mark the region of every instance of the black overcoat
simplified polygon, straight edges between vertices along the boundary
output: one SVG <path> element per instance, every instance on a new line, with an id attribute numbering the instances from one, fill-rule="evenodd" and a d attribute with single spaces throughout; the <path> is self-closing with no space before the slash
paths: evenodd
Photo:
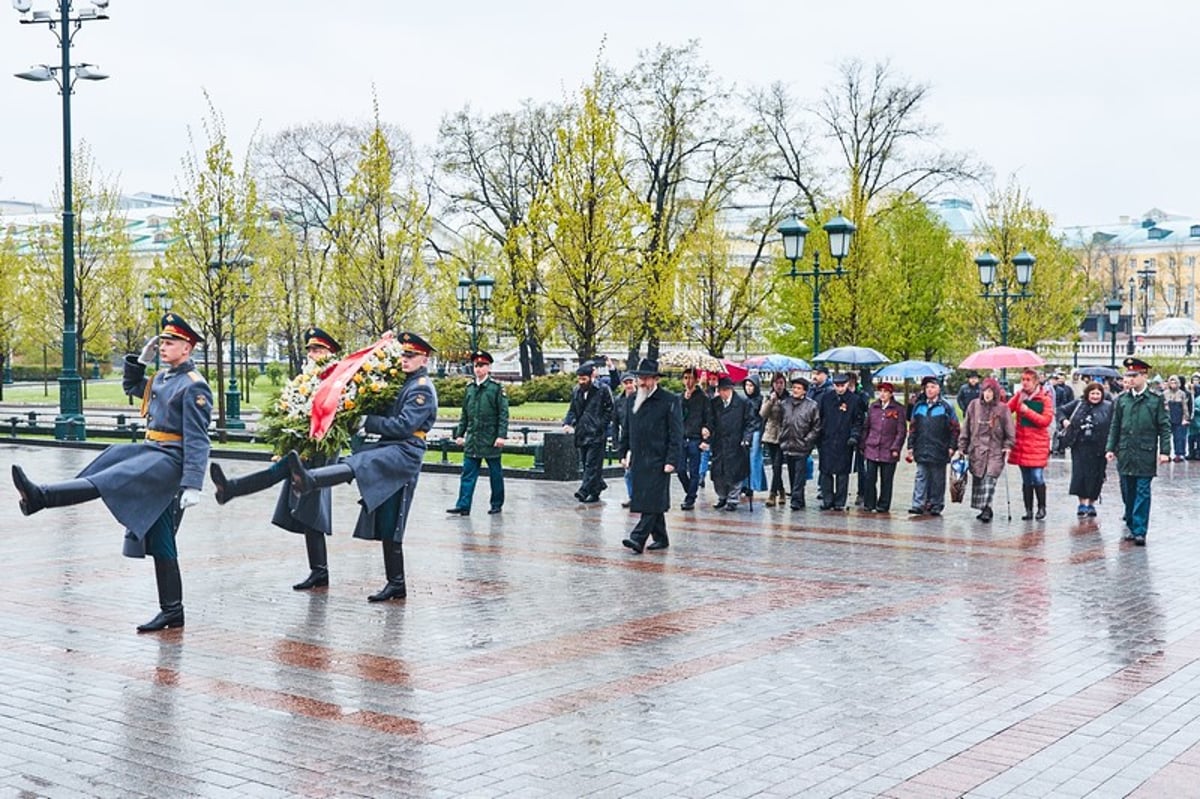
<path id="1" fill-rule="evenodd" d="M 750 473 L 749 451 L 754 425 L 753 412 L 750 402 L 735 392 L 726 408 L 719 395 L 711 400 L 713 429 L 709 443 L 711 447 L 710 472 L 714 481 L 722 480 L 728 483 L 735 483 L 744 480 Z"/>
<path id="2" fill-rule="evenodd" d="M 822 426 L 819 442 L 819 467 L 821 472 L 833 474 L 849 474 L 853 464 L 853 454 L 860 437 L 863 418 L 862 402 L 858 396 L 848 391 L 839 395 L 835 389 L 823 393 L 818 401 Z"/>
<path id="3" fill-rule="evenodd" d="M 641 513 L 664 513 L 670 509 L 670 487 L 672 474 L 664 472 L 665 465 L 670 464 L 678 471 L 683 461 L 683 437 L 682 408 L 678 395 L 659 387 L 647 397 L 635 413 L 631 402 L 618 449 L 622 456 L 629 455 L 632 481 L 631 511 Z"/>

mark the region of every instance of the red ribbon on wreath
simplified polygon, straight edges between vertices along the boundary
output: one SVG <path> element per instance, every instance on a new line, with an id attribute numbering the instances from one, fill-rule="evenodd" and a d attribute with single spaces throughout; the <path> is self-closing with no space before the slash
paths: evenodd
<path id="1" fill-rule="evenodd" d="M 389 332 L 377 342 L 340 360 L 322 380 L 314 392 L 311 412 L 310 439 L 321 440 L 332 426 L 344 390 L 358 372 L 365 361 L 373 352 L 394 337 Z"/>

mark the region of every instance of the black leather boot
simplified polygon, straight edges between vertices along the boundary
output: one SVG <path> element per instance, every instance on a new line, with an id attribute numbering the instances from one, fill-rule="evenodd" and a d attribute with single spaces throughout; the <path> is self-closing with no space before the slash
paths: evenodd
<path id="1" fill-rule="evenodd" d="M 222 505 L 234 498 L 263 490 L 282 481 L 288 477 L 288 468 L 284 460 L 279 460 L 266 469 L 237 478 L 227 478 L 217 461 L 210 463 L 210 475 L 215 487 L 215 496 L 217 503 Z"/>
<path id="2" fill-rule="evenodd" d="M 292 488 L 299 493 L 309 493 L 318 489 L 352 481 L 354 477 L 353 471 L 349 465 L 340 463 L 308 470 L 303 464 L 298 454 L 293 450 L 286 455 L 284 461 L 289 472 Z"/>
<path id="3" fill-rule="evenodd" d="M 1046 516 L 1046 487 L 1043 483 L 1042 485 L 1033 486 L 1034 491 L 1037 501 L 1037 510 L 1034 518 L 1037 520 L 1043 520 Z"/>
<path id="4" fill-rule="evenodd" d="M 31 515 L 47 507 L 56 507 L 77 504 L 100 497 L 99 492 L 91 482 L 82 478 L 78 478 L 57 483 L 40 485 L 32 482 L 18 465 L 14 464 L 12 470 L 14 484 L 20 496 L 19 506 L 24 515 Z"/>
<path id="5" fill-rule="evenodd" d="M 137 627 L 137 632 L 150 632 L 170 628 L 180 628 L 184 626 L 184 611 L 182 601 L 182 586 L 178 560 L 155 557 L 154 560 L 156 580 L 161 611 L 150 621 Z"/>
<path id="6" fill-rule="evenodd" d="M 1033 508 L 1034 490 L 1034 486 L 1028 485 L 1022 485 L 1022 490 L 1025 513 L 1021 518 L 1023 520 L 1031 520 L 1034 516 Z"/>
<path id="7" fill-rule="evenodd" d="M 380 592 L 368 596 L 368 602 L 380 602 L 395 599 L 403 599 L 407 597 L 404 569 L 404 561 L 402 545 L 402 541 L 385 541 L 383 543 L 383 551 L 385 570 L 389 581 Z"/>
<path id="8" fill-rule="evenodd" d="M 309 532 L 304 535 L 311 574 L 303 581 L 292 586 L 294 590 L 307 590 L 319 587 L 325 587 L 329 584 L 325 535 L 318 532 Z"/>

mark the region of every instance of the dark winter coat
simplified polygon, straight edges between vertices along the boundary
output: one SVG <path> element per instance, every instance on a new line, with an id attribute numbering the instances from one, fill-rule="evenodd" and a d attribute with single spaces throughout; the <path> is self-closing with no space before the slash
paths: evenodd
<path id="1" fill-rule="evenodd" d="M 633 394 L 626 394 L 623 390 L 614 396 L 613 427 L 613 449 L 620 452 L 621 443 L 636 394 L 636 390 Z"/>
<path id="2" fill-rule="evenodd" d="M 1047 466 L 1049 457 L 1051 434 L 1050 426 L 1054 422 L 1055 414 L 1053 396 L 1044 386 L 1038 386 L 1032 395 L 1027 395 L 1019 389 L 1008 402 L 1009 410 L 1016 413 L 1016 441 L 1009 457 L 1009 462 L 1018 466 L 1038 468 Z"/>
<path id="3" fill-rule="evenodd" d="M 702 428 L 708 428 L 711 432 L 712 426 L 712 414 L 711 399 L 702 387 L 696 387 L 690 396 L 679 395 L 683 412 L 684 424 L 684 434 L 686 438 L 703 439 Z"/>
<path id="4" fill-rule="evenodd" d="M 884 463 L 894 463 L 898 461 L 906 437 L 907 429 L 905 408 L 894 399 L 885 408 L 881 400 L 877 400 L 870 404 L 864 419 L 860 448 L 865 458 L 872 461 Z"/>
<path id="5" fill-rule="evenodd" d="M 743 383 L 743 391 L 745 382 L 750 382 L 754 387 L 753 392 L 745 392 L 745 399 L 750 403 L 752 414 L 752 431 L 756 432 L 762 431 L 764 422 L 760 414 L 764 399 L 759 378 L 757 375 L 750 375 Z"/>
<path id="6" fill-rule="evenodd" d="M 1083 397 L 1071 401 L 1057 409 L 1062 418 L 1071 423 L 1063 429 L 1062 435 L 1065 445 L 1073 449 L 1088 450 L 1095 454 L 1103 455 L 1111 426 L 1114 406 L 1112 400 L 1102 399 L 1100 403 L 1092 404 Z"/>
<path id="7" fill-rule="evenodd" d="M 660 387 L 646 398 L 637 412 L 633 412 L 633 402 L 629 403 L 628 423 L 623 425 L 618 451 L 621 456 L 629 455 L 632 486 L 629 510 L 640 513 L 664 513 L 670 509 L 670 486 L 673 475 L 663 471 L 667 463 L 680 470 L 683 458 L 683 435 L 682 412 L 678 395 Z"/>
<path id="8" fill-rule="evenodd" d="M 1113 417 L 1105 450 L 1116 453 L 1118 473 L 1125 476 L 1151 477 L 1157 475 L 1158 455 L 1169 455 L 1171 443 L 1171 426 L 1162 397 L 1147 389 L 1137 396 L 1131 391 L 1122 392 L 1114 401 Z"/>
<path id="9" fill-rule="evenodd" d="M 459 421 L 453 432 L 453 438 L 464 438 L 464 455 L 476 458 L 484 458 L 500 456 L 502 449 L 494 445 L 497 438 L 508 438 L 509 404 L 503 385 L 489 378 L 481 383 L 472 382 L 467 386 Z"/>
<path id="10" fill-rule="evenodd" d="M 749 401 L 733 392 L 729 406 L 725 407 L 719 395 L 711 400 L 714 428 L 709 442 L 711 446 L 710 471 L 714 481 L 739 482 L 749 475 L 749 450 L 753 429 L 753 412 Z"/>
<path id="11" fill-rule="evenodd" d="M 972 401 L 980 396 L 981 392 L 981 384 L 977 384 L 973 387 L 968 381 L 961 386 L 958 392 L 956 399 L 957 404 L 964 414 Z"/>
<path id="12" fill-rule="evenodd" d="M 821 434 L 821 422 L 819 408 L 815 401 L 806 396 L 798 400 L 789 395 L 778 403 L 781 410 L 779 445 L 782 452 L 786 455 L 807 457 L 816 446 Z"/>
<path id="13" fill-rule="evenodd" d="M 564 425 L 574 428 L 575 446 L 582 447 L 601 443 L 606 440 L 614 408 L 614 401 L 611 391 L 605 386 L 593 383 L 585 392 L 579 385 L 574 389 L 567 415 L 563 420 Z"/>
<path id="14" fill-rule="evenodd" d="M 861 398 L 848 391 L 839 395 L 835 389 L 826 392 L 817 400 L 821 421 L 821 431 L 819 439 L 819 466 L 821 472 L 831 474 L 848 474 L 852 468 L 854 451 L 858 448 L 863 420 L 863 409 Z"/>
<path id="15" fill-rule="evenodd" d="M 931 403 L 926 396 L 921 395 L 913 406 L 909 429 L 908 448 L 917 463 L 936 465 L 949 463 L 950 453 L 957 445 L 960 433 L 960 427 L 956 411 L 941 397 Z"/>

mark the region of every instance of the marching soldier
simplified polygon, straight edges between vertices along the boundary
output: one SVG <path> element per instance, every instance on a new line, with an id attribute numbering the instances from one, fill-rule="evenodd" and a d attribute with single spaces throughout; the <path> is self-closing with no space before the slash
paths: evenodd
<path id="1" fill-rule="evenodd" d="M 16 463 L 11 467 L 23 514 L 30 515 L 48 507 L 66 506 L 100 498 L 126 530 L 124 555 L 143 559 L 147 553 L 153 556 L 160 611 L 152 620 L 137 627 L 138 633 L 184 626 L 181 578 L 175 537 L 184 509 L 198 504 L 210 448 L 208 429 L 211 417 L 212 393 L 191 359 L 192 349 L 204 339 L 178 314 L 169 313 L 162 317 L 160 335 L 150 338 L 139 355 L 126 355 L 123 384 L 126 395 L 143 397 L 142 412 L 147 424 L 145 443 L 109 446 L 74 479 L 52 484 L 35 484 Z M 150 381 L 145 376 L 146 366 L 152 363 L 157 348 L 163 366 Z"/>
<path id="2" fill-rule="evenodd" d="M 406 598 L 406 588 L 402 542 L 408 515 L 426 449 L 426 435 L 437 419 L 437 393 L 425 367 L 432 347 L 418 335 L 406 331 L 398 337 L 403 350 L 402 369 L 407 377 L 387 415 L 366 415 L 361 426 L 362 433 L 381 436 L 378 445 L 340 459 L 338 463 L 308 470 L 293 450 L 285 459 L 291 474 L 292 487 L 305 494 L 341 483 L 356 481 L 362 507 L 354 533 L 355 538 L 382 541 L 383 557 L 388 582 L 382 590 L 368 597 L 371 602 Z"/>
<path id="3" fill-rule="evenodd" d="M 294 492 L 286 482 L 280 492 L 271 523 L 285 530 L 304 535 L 310 572 L 307 578 L 292 586 L 295 591 L 329 586 L 329 577 L 325 536 L 332 535 L 331 494 L 328 488 L 303 495 Z M 210 472 L 218 504 L 225 504 L 233 498 L 257 492 L 286 480 L 289 474 L 286 463 L 280 458 L 267 468 L 238 478 L 227 478 L 218 462 L 211 463 Z M 333 358 L 342 348 L 335 338 L 316 326 L 307 329 L 304 335 L 307 356 L 310 362 L 333 364 Z M 311 467 L 323 466 L 326 462 L 309 459 L 305 464 Z"/>

